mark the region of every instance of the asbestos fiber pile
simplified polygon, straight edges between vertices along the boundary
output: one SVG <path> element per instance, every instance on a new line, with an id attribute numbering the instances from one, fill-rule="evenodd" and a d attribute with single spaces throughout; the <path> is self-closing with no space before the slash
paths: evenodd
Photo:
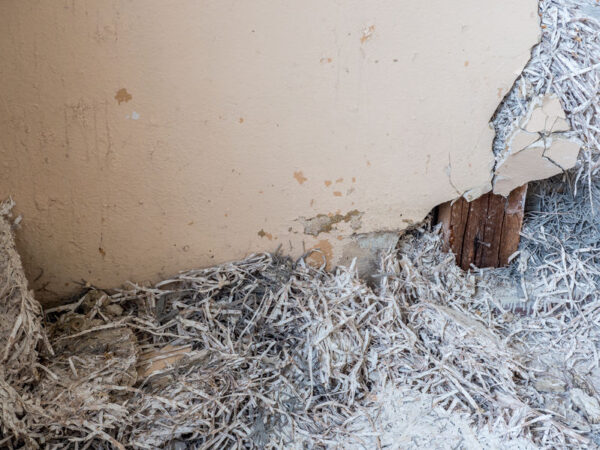
<path id="1" fill-rule="evenodd" d="M 43 322 L 40 307 L 27 291 L 7 220 L 2 219 L 2 251 L 3 287 L 0 309 L 4 364 L 0 373 L 0 445 L 9 448 L 133 448 L 372 447 L 396 443 L 402 425 L 396 421 L 417 404 L 424 410 L 403 448 L 431 445 L 453 448 L 447 430 L 428 435 L 427 429 L 442 420 L 462 424 L 458 436 L 473 436 L 462 445 L 476 447 L 490 441 L 520 447 L 594 447 L 600 428 L 600 368 L 597 348 L 600 344 L 600 300 L 596 289 L 600 267 L 597 226 L 587 200 L 574 207 L 569 185 L 557 180 L 540 184 L 535 192 L 540 204 L 551 201 L 558 211 L 529 214 L 521 253 L 510 268 L 466 274 L 453 263 L 453 256 L 443 253 L 438 232 L 421 229 L 404 236 L 398 249 L 383 257 L 378 286 L 371 288 L 357 278 L 352 267 L 328 274 L 282 257 L 260 254 L 240 262 L 186 272 L 152 287 L 131 286 L 128 290 L 107 293 L 91 289 L 75 303 L 47 310 Z M 563 194 L 556 194 L 556 186 L 563 186 Z"/>

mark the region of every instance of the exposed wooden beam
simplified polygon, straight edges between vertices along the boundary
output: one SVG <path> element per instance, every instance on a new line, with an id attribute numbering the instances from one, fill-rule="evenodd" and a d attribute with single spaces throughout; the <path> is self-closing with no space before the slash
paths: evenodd
<path id="1" fill-rule="evenodd" d="M 508 259 L 518 248 L 524 212 L 527 184 L 514 190 L 507 198 L 489 193 L 469 203 L 462 198 L 439 206 L 438 213 L 438 222 L 442 224 L 445 251 L 452 251 L 456 256 L 457 263 L 466 271 L 473 265 L 477 267 L 500 267 L 508 264 Z"/>

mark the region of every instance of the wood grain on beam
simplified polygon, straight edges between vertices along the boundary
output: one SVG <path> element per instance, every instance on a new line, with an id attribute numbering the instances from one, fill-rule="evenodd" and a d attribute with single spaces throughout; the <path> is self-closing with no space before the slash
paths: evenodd
<path id="1" fill-rule="evenodd" d="M 442 224 L 442 230 L 444 241 L 444 250 L 453 252 L 456 256 L 457 263 L 466 271 L 473 265 L 477 267 L 497 267 L 506 265 L 509 258 L 518 248 L 523 217 L 527 186 L 525 185 L 511 192 L 508 198 L 489 193 L 469 203 L 462 198 L 452 202 L 445 203 L 438 208 L 438 222 Z"/>

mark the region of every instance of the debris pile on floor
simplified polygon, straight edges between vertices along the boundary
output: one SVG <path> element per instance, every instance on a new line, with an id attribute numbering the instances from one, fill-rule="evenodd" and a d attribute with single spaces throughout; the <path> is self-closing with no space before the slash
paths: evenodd
<path id="1" fill-rule="evenodd" d="M 510 268 L 464 273 L 442 249 L 438 231 L 423 228 L 406 234 L 398 249 L 383 256 L 378 286 L 372 288 L 357 278 L 352 266 L 330 274 L 282 257 L 263 254 L 208 269 L 189 271 L 151 287 L 131 285 L 129 289 L 109 293 L 91 289 L 76 302 L 47 310 L 43 322 L 39 305 L 27 290 L 7 218 L 9 204 L 3 207 L 1 259 L 4 280 L 0 308 L 4 364 L 0 370 L 0 443 L 11 449 L 23 444 L 33 448 L 139 448 L 325 446 L 368 448 L 404 439 L 406 448 L 428 445 L 447 446 L 451 436 L 461 436 L 467 446 L 561 447 L 593 445 L 600 435 L 600 368 L 598 359 L 600 306 L 597 289 L 600 268 L 597 215 L 559 179 L 538 184 L 534 198 L 544 211 L 528 213 L 521 250 Z M 413 418 L 412 432 L 399 424 L 399 417 Z M 423 411 L 418 418 L 410 415 L 416 404 Z M 445 432 L 427 433 L 443 422 Z M 600 184 L 595 184 L 591 197 L 598 198 Z"/>

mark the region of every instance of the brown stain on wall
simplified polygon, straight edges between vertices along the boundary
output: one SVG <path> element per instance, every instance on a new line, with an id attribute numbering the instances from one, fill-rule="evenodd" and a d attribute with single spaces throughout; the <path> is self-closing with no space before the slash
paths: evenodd
<path id="1" fill-rule="evenodd" d="M 331 268 L 331 264 L 333 259 L 333 247 L 331 243 L 327 240 L 319 240 L 317 244 L 309 250 L 318 250 L 321 252 L 313 252 L 305 259 L 309 264 L 314 267 L 318 267 L 322 266 L 325 261 L 327 269 Z"/>
<path id="2" fill-rule="evenodd" d="M 302 171 L 296 171 L 293 176 L 297 181 L 298 183 L 302 185 L 307 179 L 304 175 Z"/>
<path id="3" fill-rule="evenodd" d="M 114 97 L 117 101 L 119 105 L 123 102 L 127 102 L 131 100 L 132 100 L 132 95 L 125 89 L 127 88 L 122 88 L 117 91 L 117 92 Z"/>
<path id="4" fill-rule="evenodd" d="M 258 236 L 262 238 L 266 237 L 268 240 L 272 240 L 273 238 L 272 234 L 264 231 L 262 228 L 257 234 Z"/>

